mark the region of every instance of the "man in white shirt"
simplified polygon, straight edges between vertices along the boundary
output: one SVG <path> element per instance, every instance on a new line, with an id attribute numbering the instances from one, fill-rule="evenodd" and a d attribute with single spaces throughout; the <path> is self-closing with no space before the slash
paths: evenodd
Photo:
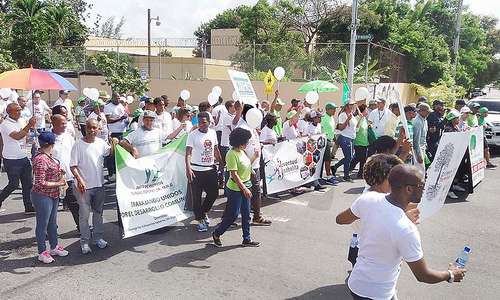
<path id="1" fill-rule="evenodd" d="M 89 219 L 90 213 L 92 210 L 93 238 L 98 248 L 102 249 L 106 247 L 107 243 L 103 238 L 103 206 L 105 198 L 103 164 L 104 158 L 113 153 L 114 148 L 105 141 L 96 137 L 99 131 L 99 125 L 96 119 L 88 119 L 86 125 L 86 136 L 76 141 L 72 149 L 70 165 L 71 171 L 76 181 L 74 188 L 75 193 L 79 206 L 79 210 L 80 240 L 82 253 L 87 254 L 91 252 L 89 245 L 91 235 L 89 225 Z"/>
<path id="2" fill-rule="evenodd" d="M 111 102 L 104 106 L 104 113 L 106 117 L 109 131 L 112 138 L 116 138 L 120 141 L 123 137 L 123 135 L 127 128 L 127 124 L 128 116 L 125 110 L 125 108 L 120 102 L 120 95 L 116 93 L 113 93 Z M 109 180 L 114 182 L 115 167 L 114 156 L 112 155 L 106 159 L 106 164 L 108 171 Z"/>
<path id="3" fill-rule="evenodd" d="M 390 117 L 391 112 L 385 107 L 386 101 L 384 98 L 379 98 L 375 101 L 377 101 L 377 109 L 372 111 L 368 116 L 368 120 L 371 125 L 373 130 L 377 137 L 384 136 L 387 123 Z"/>
<path id="4" fill-rule="evenodd" d="M 71 154 L 75 141 L 72 135 L 68 133 L 66 127 L 68 126 L 66 117 L 59 114 L 53 114 L 51 119 L 52 123 L 52 132 L 54 133 L 56 138 L 52 154 L 52 157 L 58 160 L 65 173 L 64 176 L 67 183 L 67 188 L 65 192 L 65 196 L 63 202 L 69 209 L 71 213 L 78 230 L 79 232 L 79 206 L 73 190 L 74 178 L 70 168 Z"/>
<path id="5" fill-rule="evenodd" d="M 107 123 L 107 119 L 103 111 L 104 104 L 100 99 L 96 101 L 92 101 L 91 106 L 92 104 L 93 110 L 88 116 L 87 119 L 94 119 L 98 121 L 99 127 L 99 132 L 97 136 L 99 138 L 103 139 L 104 141 L 108 141 L 109 137 L 109 131 Z"/>
<path id="6" fill-rule="evenodd" d="M 170 135 L 173 131 L 173 125 L 172 118 L 170 114 L 166 109 L 168 105 L 168 99 L 165 95 L 165 97 L 158 97 L 153 100 L 156 110 L 156 116 L 154 124 L 154 127 L 159 129 L 162 135 L 166 137 Z"/>
<path id="7" fill-rule="evenodd" d="M 227 109 L 226 109 L 225 105 L 222 105 L 222 101 L 223 101 L 221 97 L 219 97 L 219 100 L 216 106 L 213 108 L 211 113 L 214 119 L 213 129 L 216 131 L 217 136 L 219 144 L 219 148 L 220 148 L 221 142 L 223 123 L 223 117 L 224 113 L 227 113 Z"/>
<path id="8" fill-rule="evenodd" d="M 390 172 L 388 180 L 391 187 L 391 194 L 372 192 L 365 193 L 354 202 L 351 207 L 338 215 L 336 219 L 337 224 L 351 224 L 356 220 L 360 219 L 362 227 L 360 234 L 362 238 L 359 242 L 359 252 L 357 260 L 348 280 L 348 285 L 354 299 L 397 299 L 396 290 L 397 281 L 400 273 L 402 260 L 406 261 L 418 281 L 428 283 L 436 283 L 444 281 L 453 282 L 460 282 L 464 277 L 466 270 L 451 266 L 445 271 L 436 271 L 427 267 L 423 254 L 420 236 L 417 228 L 404 212 L 410 202 L 416 203 L 420 202 L 424 186 L 424 175 L 415 167 L 403 164 L 395 166 Z"/>
<path id="9" fill-rule="evenodd" d="M 7 107 L 7 117 L 0 125 L 0 132 L 3 143 L 2 155 L 5 169 L 8 179 L 8 184 L 2 190 L 0 194 L 0 207 L 7 197 L 9 197 L 13 191 L 17 189 L 21 180 L 22 188 L 22 196 L 26 214 L 31 214 L 35 212 L 33 207 L 30 196 L 32 185 L 32 167 L 30 161 L 27 156 L 27 152 L 24 146 L 24 140 L 28 134 L 30 129 L 34 127 L 36 120 L 34 117 L 30 118 L 27 125 L 21 127 L 19 120 L 21 112 L 21 107 L 16 103 L 10 103 Z"/>
<path id="10" fill-rule="evenodd" d="M 143 125 L 128 135 L 121 141 L 120 140 L 120 145 L 133 155 L 136 159 L 142 157 L 157 153 L 161 148 L 165 137 L 161 131 L 157 128 L 153 128 L 155 121 L 156 115 L 154 112 L 146 110 L 143 115 Z"/>
<path id="11" fill-rule="evenodd" d="M 36 119 L 36 131 L 41 132 L 46 130 L 46 117 L 51 115 L 51 110 L 44 100 L 41 99 L 41 97 L 40 93 L 35 93 L 34 92 L 32 101 L 31 101 L 27 104 L 28 108 L 30 111 L 31 115 L 35 117 Z"/>
<path id="12" fill-rule="evenodd" d="M 68 98 L 69 91 L 67 90 L 60 90 L 59 92 L 59 96 L 58 100 L 54 103 L 53 107 L 60 105 L 65 106 L 67 110 L 67 117 L 68 121 L 73 122 L 74 110 L 74 106 L 72 100 Z"/>
<path id="13" fill-rule="evenodd" d="M 221 161 L 217 138 L 215 131 L 209 128 L 210 124 L 210 115 L 206 112 L 202 112 L 198 114 L 198 128 L 190 132 L 187 139 L 186 146 L 185 162 L 186 166 L 186 174 L 189 182 L 192 188 L 192 195 L 193 207 L 195 218 L 198 222 L 197 227 L 197 231 L 204 232 L 208 230 L 208 226 L 210 221 L 207 214 L 212 207 L 218 195 L 218 181 L 217 170 L 215 164 L 215 159 L 220 163 Z M 202 204 L 202 194 L 203 190 L 206 194 L 205 199 Z"/>
<path id="14" fill-rule="evenodd" d="M 19 96 L 18 99 L 18 103 L 22 110 L 21 111 L 20 119 L 19 120 L 22 124 L 26 125 L 31 117 L 32 117 L 30 109 L 27 106 L 27 101 L 25 97 L 23 96 Z"/>
<path id="15" fill-rule="evenodd" d="M 230 150 L 229 137 L 233 127 L 232 122 L 235 115 L 234 100 L 229 100 L 224 104 L 226 111 L 221 114 L 221 119 L 218 121 L 222 123 L 221 142 L 220 149 L 222 164 L 219 169 L 220 173 L 219 178 L 219 186 L 224 188 L 225 184 L 229 178 L 229 173 L 224 171 L 225 167 L 225 157 L 228 151 Z M 221 178 L 223 175 L 223 180 L 221 183 Z"/>
<path id="16" fill-rule="evenodd" d="M 264 218 L 261 213 L 262 200 L 261 197 L 261 188 L 260 184 L 261 178 L 260 168 L 261 156 L 261 147 L 258 134 L 255 128 L 251 128 L 246 121 L 246 114 L 253 106 L 246 104 L 243 107 L 238 100 L 235 104 L 235 116 L 232 123 L 234 128 L 240 127 L 249 131 L 253 134 L 252 135 L 245 150 L 246 155 L 251 159 L 257 154 L 259 156 L 252 162 L 252 169 L 251 180 L 252 184 L 251 191 L 252 192 L 251 203 L 253 214 L 253 225 L 267 226 L 271 225 L 272 221 Z"/>
<path id="17" fill-rule="evenodd" d="M 52 108 L 51 113 L 53 115 L 60 115 L 66 118 L 67 122 L 66 129 L 65 129 L 67 133 L 71 135 L 75 140 L 76 136 L 76 132 L 75 128 L 68 118 L 68 111 L 66 107 L 66 106 L 61 105 L 57 105 Z"/>

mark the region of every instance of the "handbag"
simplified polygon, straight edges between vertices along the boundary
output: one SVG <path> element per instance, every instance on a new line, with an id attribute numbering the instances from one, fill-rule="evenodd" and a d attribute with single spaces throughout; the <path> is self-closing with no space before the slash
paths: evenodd
<path id="1" fill-rule="evenodd" d="M 377 139 L 376 133 L 374 131 L 371 127 L 368 127 L 368 142 L 370 145 L 374 143 Z"/>

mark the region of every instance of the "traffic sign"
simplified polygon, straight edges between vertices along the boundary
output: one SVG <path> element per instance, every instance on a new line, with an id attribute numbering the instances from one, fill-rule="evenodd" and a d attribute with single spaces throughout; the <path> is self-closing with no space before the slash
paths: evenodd
<path id="1" fill-rule="evenodd" d="M 276 79 L 273 74 L 271 70 L 269 70 L 264 79 L 265 89 L 265 93 L 268 94 L 272 94 L 273 90 L 273 87 L 276 81 Z"/>
<path id="2" fill-rule="evenodd" d="M 373 39 L 373 35 L 371 34 L 367 34 L 363 35 L 358 35 L 356 36 L 356 40 L 371 40 Z"/>

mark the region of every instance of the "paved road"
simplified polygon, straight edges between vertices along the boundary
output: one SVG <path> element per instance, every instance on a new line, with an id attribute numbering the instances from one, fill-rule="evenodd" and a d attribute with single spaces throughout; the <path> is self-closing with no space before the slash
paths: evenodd
<path id="1" fill-rule="evenodd" d="M 351 204 L 362 190 L 363 181 L 348 184 L 344 183 L 323 193 L 312 192 L 293 198 L 277 201 L 265 200 L 264 213 L 275 219 L 272 227 L 252 227 L 252 236 L 263 243 L 260 248 L 240 248 L 241 228 L 234 229 L 223 236 L 224 248 L 216 248 L 207 244 L 210 240 L 210 233 L 199 233 L 187 222 L 153 234 L 147 234 L 120 241 L 113 201 L 105 206 L 106 237 L 110 243 L 109 249 L 94 251 L 94 255 L 82 256 L 79 251 L 79 244 L 69 211 L 58 214 L 60 241 L 72 253 L 50 265 L 42 265 L 35 260 L 34 218 L 23 216 L 19 192 L 12 196 L 3 206 L 8 210 L 0 215 L 0 299 L 140 299 L 176 298 L 281 299 L 349 299 L 344 282 L 350 268 L 346 258 L 351 232 L 350 226 L 337 226 L 334 221 L 336 214 Z M 498 255 L 500 248 L 500 227 L 498 223 L 500 212 L 500 169 L 486 171 L 486 177 L 475 193 L 458 201 L 448 202 L 438 215 L 419 226 L 426 260 L 431 266 L 442 269 L 455 257 L 465 244 L 470 245 L 473 251 L 465 283 L 426 285 L 417 282 L 408 268 L 404 265 L 398 286 L 400 299 L 500 299 L 500 266 Z M 216 202 L 213 215 L 219 217 L 224 206 L 224 198 Z M 5 184 L 5 174 L 1 174 L 0 185 Z M 110 200 L 113 195 L 110 187 Z"/>

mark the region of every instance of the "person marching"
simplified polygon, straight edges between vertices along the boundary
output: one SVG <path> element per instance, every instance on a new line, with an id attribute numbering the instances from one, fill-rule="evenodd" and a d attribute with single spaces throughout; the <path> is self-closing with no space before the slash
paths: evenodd
<path id="1" fill-rule="evenodd" d="M 142 157 L 157 153 L 161 148 L 166 137 L 165 137 L 160 129 L 154 127 L 157 115 L 152 111 L 147 110 L 143 112 L 142 126 L 138 127 L 137 129 L 126 136 L 124 138 L 119 144 L 136 158 Z"/>

